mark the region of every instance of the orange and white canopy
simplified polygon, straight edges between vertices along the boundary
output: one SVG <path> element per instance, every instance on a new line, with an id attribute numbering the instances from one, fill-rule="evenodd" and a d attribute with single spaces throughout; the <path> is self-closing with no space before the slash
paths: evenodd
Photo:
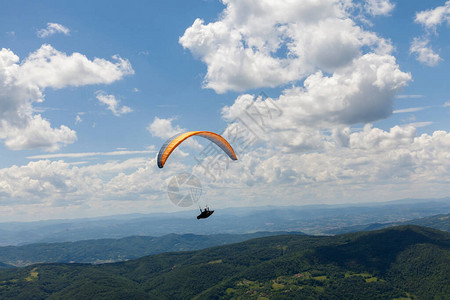
<path id="1" fill-rule="evenodd" d="M 217 145 L 233 160 L 237 160 L 236 154 L 231 146 L 223 137 L 218 134 L 212 132 L 206 131 L 191 131 L 189 132 L 183 133 L 175 136 L 166 141 L 160 150 L 157 159 L 157 163 L 159 168 L 163 168 L 166 161 L 175 148 L 185 140 L 192 136 L 200 136 L 208 139 L 213 142 Z"/>

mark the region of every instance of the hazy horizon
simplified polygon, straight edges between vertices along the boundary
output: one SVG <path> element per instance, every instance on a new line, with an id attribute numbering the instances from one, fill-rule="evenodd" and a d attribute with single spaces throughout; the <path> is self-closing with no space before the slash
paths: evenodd
<path id="1" fill-rule="evenodd" d="M 366 207 L 388 205 L 424 204 L 433 202 L 436 203 L 447 203 L 450 197 L 446 197 L 442 198 L 408 198 L 374 202 L 348 202 L 336 204 L 318 203 L 295 205 L 275 205 L 271 204 L 256 206 L 245 206 L 213 207 L 226 214 L 233 211 L 245 210 L 249 212 L 263 210 L 267 210 L 275 207 L 279 209 L 292 208 L 318 209 L 323 208 L 334 208 L 357 207 Z M 98 215 L 68 218 L 35 219 L 3 221 L 1 221 L 0 224 L 19 223 L 48 222 L 68 221 L 87 220 L 115 219 L 130 218 L 130 219 L 142 217 L 155 216 L 161 217 L 165 215 L 177 215 L 189 218 L 194 218 L 198 211 L 198 208 L 176 208 L 172 211 L 140 212 L 118 214 Z M 447 213 L 446 211 L 441 213 Z"/>

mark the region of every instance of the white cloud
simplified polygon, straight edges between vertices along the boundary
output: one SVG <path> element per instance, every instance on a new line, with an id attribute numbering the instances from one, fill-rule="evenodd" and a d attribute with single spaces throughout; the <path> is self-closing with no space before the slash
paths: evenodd
<path id="1" fill-rule="evenodd" d="M 433 9 L 422 11 L 416 13 L 415 22 L 422 25 L 427 31 L 423 37 L 416 37 L 411 44 L 410 53 L 416 54 L 416 59 L 420 62 L 429 66 L 436 66 L 442 59 L 438 54 L 433 51 L 429 45 L 429 38 L 432 32 L 437 35 L 437 27 L 444 23 L 450 24 L 450 1 L 446 1 L 443 6 L 439 6 Z"/>
<path id="2" fill-rule="evenodd" d="M 177 118 L 169 118 L 167 119 L 155 117 L 152 123 L 148 125 L 147 130 L 154 136 L 166 140 L 175 136 L 175 135 L 183 133 L 188 131 L 188 130 L 177 125 L 175 126 L 171 123 Z M 183 145 L 190 147 L 198 151 L 203 148 L 194 138 L 190 138 L 184 142 L 183 141 Z M 180 150 L 180 148 L 176 148 L 174 154 L 184 157 L 189 154 Z"/>
<path id="3" fill-rule="evenodd" d="M 70 34 L 70 30 L 66 27 L 60 24 L 56 23 L 47 23 L 47 28 L 38 30 L 37 33 L 38 37 L 43 38 L 50 36 L 57 33 L 61 33 L 65 35 L 69 35 Z"/>
<path id="4" fill-rule="evenodd" d="M 450 101 L 446 101 L 443 106 L 444 107 L 450 107 Z"/>
<path id="5" fill-rule="evenodd" d="M 127 150 L 118 150 L 120 151 L 100 152 L 92 152 L 70 153 L 63 153 L 51 154 L 37 155 L 26 157 L 29 159 L 41 159 L 62 158 L 77 158 L 95 156 L 112 156 L 127 155 L 142 154 L 146 154 L 155 153 L 155 150 L 139 150 L 135 151 Z M 122 149 L 126 149 L 124 148 L 119 148 Z"/>
<path id="6" fill-rule="evenodd" d="M 431 135 L 423 134 L 418 137 L 414 126 L 396 126 L 386 131 L 366 125 L 362 131 L 351 133 L 348 129 L 341 132 L 347 137 L 348 143 L 344 147 L 331 139 L 328 147 L 319 152 L 300 153 L 296 152 L 286 153 L 268 148 L 252 150 L 240 155 L 238 163 L 230 163 L 228 169 L 222 171 L 213 187 L 219 189 L 224 185 L 229 192 L 225 197 L 230 198 L 232 191 L 245 192 L 257 199 L 267 199 L 262 203 L 266 204 L 281 194 L 280 202 L 303 204 L 318 201 L 334 201 L 331 199 L 345 199 L 345 201 L 368 201 L 394 199 L 398 197 L 445 197 L 449 190 L 445 184 L 450 178 L 448 171 L 450 164 L 450 132 L 436 131 Z M 195 171 L 202 175 L 202 169 L 198 167 Z M 220 191 L 213 196 L 220 197 Z M 430 196 L 430 187 L 434 187 Z"/>
<path id="7" fill-rule="evenodd" d="M 326 76 L 320 71 L 306 78 L 304 82 L 304 87 L 294 87 L 284 90 L 278 99 L 272 99 L 273 103 L 282 111 L 282 116 L 275 118 L 266 118 L 263 137 L 267 140 L 283 146 L 286 151 L 304 149 L 319 148 L 323 147 L 320 130 L 345 125 L 370 122 L 391 116 L 395 95 L 411 78 L 410 74 L 401 72 L 393 57 L 389 55 L 382 56 L 374 54 L 366 54 L 358 59 L 351 65 L 336 72 L 330 76 Z M 234 104 L 223 108 L 222 113 L 225 120 L 230 121 L 238 117 L 242 118 L 248 124 L 252 124 L 252 120 L 248 119 L 245 110 L 251 103 L 253 108 L 263 112 L 267 109 L 267 103 L 260 98 L 255 100 L 252 95 L 241 95 L 236 100 Z M 251 128 L 256 132 L 258 128 Z"/>
<path id="8" fill-rule="evenodd" d="M 359 149 L 382 150 L 395 149 L 403 145 L 411 144 L 416 134 L 415 128 L 411 126 L 405 127 L 396 126 L 392 128 L 387 132 L 378 128 L 373 128 L 371 124 L 366 124 L 362 132 L 356 132 L 349 135 L 350 140 L 349 147 L 353 149 Z"/>
<path id="9" fill-rule="evenodd" d="M 96 96 L 96 97 L 102 104 L 106 105 L 111 112 L 116 116 L 121 116 L 119 115 L 124 114 L 132 112 L 131 108 L 127 106 L 120 106 L 120 100 L 116 99 L 117 98 L 113 95 L 109 95 L 102 91 L 97 91 Z"/>
<path id="10" fill-rule="evenodd" d="M 325 148 L 329 146 L 323 136 L 323 131 L 332 131 L 337 127 L 370 122 L 389 117 L 392 113 L 395 96 L 411 79 L 411 75 L 401 71 L 391 53 L 392 47 L 389 41 L 378 37 L 375 33 L 369 32 L 356 25 L 350 12 L 355 7 L 351 1 L 305 1 L 301 2 L 283 1 L 245 1 L 225 0 L 226 8 L 216 22 L 206 24 L 198 18 L 179 40 L 182 45 L 206 63 L 208 70 L 205 80 L 205 87 L 211 88 L 220 93 L 230 90 L 242 90 L 264 86 L 272 87 L 292 82 L 292 87 L 285 89 L 282 94 L 272 102 L 282 111 L 282 117 L 267 120 L 262 131 L 254 126 L 253 130 L 259 133 L 259 137 L 287 152 Z M 240 95 L 232 106 L 222 108 L 223 117 L 228 121 L 241 117 L 247 106 L 253 103 L 253 109 L 266 109 L 266 101 L 257 100 L 251 95 Z M 387 14 L 394 6 L 388 1 L 371 1 L 367 3 L 373 14 Z M 304 79 L 302 86 L 294 83 Z"/>
<path id="11" fill-rule="evenodd" d="M 394 110 L 393 112 L 394 114 L 403 113 L 408 113 L 420 111 L 431 107 L 429 106 L 426 106 L 422 107 L 415 107 L 403 109 Z"/>
<path id="12" fill-rule="evenodd" d="M 250 1 L 223 0 L 226 8 L 217 22 L 206 24 L 199 18 L 185 32 L 179 41 L 183 47 L 190 50 L 194 56 L 199 57 L 207 66 L 207 73 L 205 77 L 204 86 L 221 93 L 231 90 L 239 91 L 261 87 L 272 87 L 299 80 L 318 69 L 333 72 L 350 64 L 362 54 L 361 46 L 369 46 L 382 55 L 392 50 L 390 42 L 378 37 L 373 33 L 365 31 L 355 24 L 346 10 L 352 6 L 351 1 L 339 1 L 335 0 L 294 2 L 290 1 Z"/>
<path id="13" fill-rule="evenodd" d="M 406 125 L 411 126 L 412 126 L 416 128 L 425 127 L 430 125 L 434 123 L 430 121 L 424 121 L 422 122 L 413 122 Z"/>
<path id="14" fill-rule="evenodd" d="M 439 55 L 434 52 L 428 44 L 429 44 L 429 40 L 428 39 L 420 38 L 414 38 L 413 42 L 411 43 L 410 52 L 411 54 L 415 54 L 418 61 L 429 66 L 436 66 L 442 59 Z"/>
<path id="15" fill-rule="evenodd" d="M 167 184 L 171 177 L 179 172 L 188 171 L 187 167 L 174 162 L 165 167 L 163 172 L 158 168 L 154 158 L 144 157 L 138 157 L 121 161 L 112 161 L 100 164 L 88 165 L 84 162 L 74 163 L 67 163 L 63 161 L 56 161 L 42 160 L 30 162 L 23 165 L 0 169 L 0 210 L 4 213 L 8 209 L 8 215 L 3 216 L 9 220 L 16 220 L 20 218 L 27 221 L 45 218 L 68 218 L 129 213 L 140 212 L 174 211 L 178 208 L 172 204 L 167 197 Z"/>
<path id="16" fill-rule="evenodd" d="M 224 107 L 222 111 L 223 118 L 230 122 L 239 118 L 246 123 L 246 135 L 256 134 L 258 141 L 238 154 L 238 163 L 230 163 L 228 169 L 223 171 L 215 189 L 225 183 L 228 190 L 235 190 L 255 198 L 274 198 L 281 194 L 291 203 L 308 199 L 312 200 L 338 198 L 353 201 L 363 199 L 372 200 L 375 193 L 381 195 L 378 200 L 400 196 L 425 194 L 420 188 L 432 186 L 444 187 L 438 176 L 448 176 L 444 169 L 434 170 L 440 164 L 449 165 L 450 148 L 441 144 L 449 134 L 445 132 L 436 132 L 432 135 L 417 136 L 416 128 L 431 124 L 427 122 L 396 126 L 387 131 L 364 124 L 386 118 L 393 114 L 393 106 L 395 98 L 417 98 L 421 95 L 397 95 L 411 79 L 411 74 L 402 72 L 396 62 L 390 42 L 357 26 L 349 11 L 356 7 L 349 1 L 303 1 L 299 3 L 284 1 L 242 1 L 224 0 L 226 8 L 217 21 L 208 23 L 198 18 L 179 40 L 182 45 L 205 63 L 208 71 L 204 81 L 205 87 L 214 89 L 217 93 L 267 86 L 271 87 L 288 83 L 293 85 L 269 101 L 246 94 L 239 96 L 232 105 Z M 367 1 L 365 9 L 374 16 L 390 14 L 395 5 L 390 1 Z M 249 115 L 249 109 L 266 112 L 271 102 L 282 114 L 268 116 Z M 363 123 L 362 131 L 353 132 L 350 126 Z M 231 137 L 233 146 L 239 148 L 242 141 Z M 428 140 L 434 145 L 429 148 L 423 144 Z M 223 190 L 213 195 L 221 199 Z M 234 124 L 230 124 L 226 132 L 231 132 Z M 426 153 L 436 146 L 434 154 Z M 201 167 L 196 167 L 195 172 L 202 173 Z M 408 112 L 420 110 L 415 107 Z M 395 113 L 406 112 L 398 109 Z M 439 193 L 445 195 L 442 188 Z"/>
<path id="17" fill-rule="evenodd" d="M 164 179 L 157 172 L 157 167 L 154 159 L 149 160 L 145 158 L 134 158 L 119 162 L 111 162 L 86 166 L 70 164 L 63 161 L 56 161 L 42 160 L 31 162 L 22 166 L 14 166 L 0 170 L 0 205 L 11 205 L 22 202 L 31 204 L 42 203 L 48 203 L 48 206 L 61 205 L 69 206 L 75 201 L 88 202 L 95 200 L 110 200 L 118 192 L 132 200 L 142 200 L 149 196 L 149 192 L 157 192 L 165 188 Z M 170 169 L 166 172 L 169 176 L 173 174 Z M 129 176 L 122 172 L 131 172 Z"/>
<path id="18" fill-rule="evenodd" d="M 91 84 L 108 84 L 121 79 L 125 76 L 135 74 L 129 61 L 121 58 L 117 55 L 113 56 L 114 62 L 99 58 L 95 58 L 91 61 L 85 56 L 79 53 L 74 53 L 69 56 L 66 54 L 55 49 L 49 45 L 43 45 L 38 50 L 32 53 L 24 60 L 20 66 L 20 75 L 19 82 L 27 83 L 31 82 L 41 88 L 51 87 L 54 88 L 61 88 L 69 86 L 81 86 Z"/>
<path id="19" fill-rule="evenodd" d="M 184 132 L 187 131 L 187 130 L 177 125 L 174 127 L 171 122 L 175 120 L 175 118 L 169 118 L 167 119 L 155 117 L 153 121 L 147 128 L 147 129 L 152 135 L 153 136 L 158 137 L 163 139 L 167 139 Z"/>
<path id="20" fill-rule="evenodd" d="M 389 15 L 394 8 L 395 8 L 395 4 L 391 4 L 390 0 L 366 0 L 365 7 L 366 11 L 371 15 L 373 16 L 382 15 Z"/>
<path id="21" fill-rule="evenodd" d="M 398 95 L 394 98 L 401 99 L 410 99 L 421 98 L 425 97 L 422 95 L 418 95 L 412 94 L 410 95 L 404 94 L 402 95 Z"/>
<path id="22" fill-rule="evenodd" d="M 447 1 L 443 6 L 439 6 L 433 9 L 423 11 L 416 13 L 415 22 L 422 25 L 428 29 L 435 30 L 437 26 L 445 22 L 450 23 L 450 1 Z"/>
<path id="23" fill-rule="evenodd" d="M 114 63 L 103 59 L 90 60 L 80 53 L 74 53 L 69 56 L 56 50 L 49 45 L 42 45 L 39 49 L 20 62 L 19 57 L 10 50 L 4 48 L 0 50 L 0 138 L 5 140 L 7 147 L 14 150 L 34 148 L 41 148 L 52 151 L 57 150 L 62 145 L 73 143 L 76 139 L 76 132 L 63 125 L 58 128 L 52 128 L 49 121 L 36 114 L 33 108 L 33 103 L 44 102 L 44 90 L 49 87 L 57 89 L 69 86 L 80 86 L 90 84 L 111 83 L 133 73 L 130 63 L 126 60 L 116 57 Z"/>
<path id="24" fill-rule="evenodd" d="M 277 203 L 287 205 L 326 202 L 373 201 L 409 197 L 443 197 L 450 191 L 448 187 L 450 162 L 450 133 L 438 130 L 431 135 L 426 134 L 418 135 L 414 126 L 395 126 L 387 131 L 367 125 L 361 131 L 353 132 L 347 128 L 342 128 L 332 137 L 325 135 L 320 137 L 328 140 L 328 146 L 317 152 L 281 152 L 269 145 L 241 153 L 238 161 L 230 163 L 214 183 L 202 175 L 203 171 L 200 167 L 191 168 L 174 160 L 166 166 L 162 174 L 157 167 L 154 159 L 139 157 L 122 161 L 113 161 L 92 165 L 67 163 L 63 161 L 38 160 L 24 165 L 0 169 L 0 205 L 7 205 L 13 210 L 26 206 L 28 211 L 39 211 L 46 214 L 53 211 L 60 211 L 59 217 L 82 207 L 98 209 L 106 214 L 156 210 L 156 208 L 167 210 L 174 207 L 166 196 L 167 181 L 175 174 L 181 172 L 193 172 L 201 178 L 205 194 L 214 206 L 220 207 L 248 205 L 264 205 L 273 204 L 273 199 L 279 199 Z M 115 203 L 110 211 L 107 204 L 113 199 Z M 61 212 L 57 207 L 64 207 L 67 211 Z M 337 139 L 348 141 L 341 144 Z"/>
<path id="25" fill-rule="evenodd" d="M 61 124 L 60 128 L 52 128 L 49 121 L 41 117 L 41 115 L 32 115 L 23 126 L 18 127 L 11 124 L 4 123 L 0 131 L 0 138 L 6 139 L 5 144 L 9 149 L 14 150 L 41 148 L 47 151 L 56 151 L 63 145 L 71 144 L 77 140 L 76 132 Z"/>

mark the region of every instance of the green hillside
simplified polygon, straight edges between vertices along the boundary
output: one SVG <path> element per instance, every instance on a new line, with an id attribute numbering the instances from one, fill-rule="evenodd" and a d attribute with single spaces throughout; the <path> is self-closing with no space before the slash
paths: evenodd
<path id="1" fill-rule="evenodd" d="M 407 225 L 415 225 L 433 228 L 444 231 L 450 231 L 450 214 L 441 214 L 433 216 L 415 219 L 400 222 L 380 223 L 376 223 L 360 225 L 351 226 L 345 227 L 324 231 L 324 233 L 329 234 L 338 234 L 354 232 L 361 231 L 367 231 L 381 229 L 390 227 L 394 226 Z"/>
<path id="2" fill-rule="evenodd" d="M 158 253 L 204 249 L 209 247 L 239 242 L 254 238 L 284 234 L 288 232 L 257 232 L 249 234 L 220 234 L 206 235 L 184 234 L 180 235 L 176 234 L 170 234 L 159 237 L 139 236 L 135 236 L 118 239 L 100 239 L 58 243 L 39 243 L 20 246 L 12 246 L 0 247 L 0 262 L 15 266 L 25 266 L 37 263 L 63 262 L 72 263 L 97 263 L 114 262 L 127 260 Z M 304 234 L 299 231 L 291 234 Z"/>
<path id="3" fill-rule="evenodd" d="M 12 268 L 15 266 L 7 264 L 0 262 L 0 269 L 7 268 Z"/>
<path id="4" fill-rule="evenodd" d="M 324 237 L 288 235 L 260 238 L 236 244 L 215 247 L 196 251 L 159 254 L 125 262 L 97 265 L 75 264 L 44 264 L 29 266 L 24 268 L 0 270 L 0 298 L 29 299 L 197 299 L 228 299 L 233 298 L 278 299 L 445 299 L 450 293 L 450 233 L 417 226 L 403 226 L 370 232 L 363 232 Z"/>
<path id="5" fill-rule="evenodd" d="M 450 231 L 450 214 L 441 214 L 433 216 L 418 219 L 414 219 L 409 221 L 399 222 L 398 222 L 394 224 L 401 225 L 411 224 L 413 225 L 424 226 L 433 228 L 445 231 Z"/>

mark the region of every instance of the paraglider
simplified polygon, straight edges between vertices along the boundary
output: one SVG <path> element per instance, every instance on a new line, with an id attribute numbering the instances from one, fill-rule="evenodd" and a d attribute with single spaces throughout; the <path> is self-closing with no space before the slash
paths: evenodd
<path id="1" fill-rule="evenodd" d="M 200 213 L 201 211 L 200 215 L 197 216 L 197 219 L 201 219 L 205 218 L 205 219 L 212 215 L 214 212 L 214 210 L 210 210 L 208 206 L 202 211 L 201 207 L 200 209 Z"/>
<path id="2" fill-rule="evenodd" d="M 175 136 L 166 141 L 159 151 L 157 159 L 157 164 L 159 168 L 163 168 L 166 161 L 170 155 L 175 149 L 181 143 L 188 138 L 192 136 L 200 136 L 208 139 L 213 142 L 217 145 L 233 160 L 237 160 L 236 154 L 231 146 L 223 137 L 218 134 L 212 132 L 206 131 L 191 131 L 189 132 L 183 133 Z"/>
<path id="3" fill-rule="evenodd" d="M 164 143 L 159 152 L 157 158 L 157 164 L 159 168 L 163 168 L 167 160 L 170 155 L 176 148 L 179 145 L 185 140 L 193 136 L 200 136 L 204 138 L 208 139 L 213 142 L 218 146 L 233 160 L 237 160 L 236 154 L 231 146 L 223 137 L 218 134 L 212 132 L 206 131 L 192 131 L 180 134 L 179 134 L 171 138 Z M 197 216 L 197 219 L 206 219 L 214 213 L 214 210 L 210 210 L 208 206 L 203 210 L 200 207 L 200 215 Z"/>

